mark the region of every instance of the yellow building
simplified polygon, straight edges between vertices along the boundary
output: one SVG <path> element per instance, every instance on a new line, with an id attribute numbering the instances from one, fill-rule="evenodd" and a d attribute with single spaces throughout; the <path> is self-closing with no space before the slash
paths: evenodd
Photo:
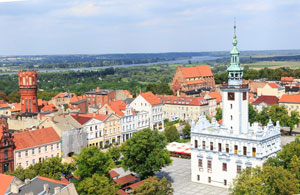
<path id="1" fill-rule="evenodd" d="M 265 96 L 275 96 L 279 98 L 284 94 L 284 89 L 285 88 L 281 87 L 275 83 L 270 83 L 266 84 L 264 87 L 260 88 L 257 88 L 257 95 L 260 96 L 264 95 Z"/>
<path id="2" fill-rule="evenodd" d="M 120 117 L 115 114 L 111 113 L 112 114 L 109 114 L 107 118 L 103 121 L 104 123 L 104 144 L 107 145 L 118 143 L 122 142 L 121 141 L 121 137 L 122 133 L 121 130 L 121 122 Z"/>
<path id="3" fill-rule="evenodd" d="M 297 95 L 291 94 L 286 94 L 282 95 L 282 96 L 279 101 L 279 105 L 285 105 L 285 107 L 288 111 L 289 115 L 294 110 L 298 111 L 300 114 L 300 94 L 295 94 Z M 298 124 L 297 127 L 300 127 L 300 124 Z"/>

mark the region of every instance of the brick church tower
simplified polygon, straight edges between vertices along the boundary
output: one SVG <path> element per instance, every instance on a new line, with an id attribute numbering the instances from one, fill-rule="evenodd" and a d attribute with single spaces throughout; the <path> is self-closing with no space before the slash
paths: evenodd
<path id="1" fill-rule="evenodd" d="M 19 79 L 19 89 L 21 97 L 20 96 L 21 104 L 21 113 L 37 113 L 38 111 L 37 92 L 37 72 L 32 70 L 33 71 L 19 71 L 18 75 Z"/>
<path id="2" fill-rule="evenodd" d="M 14 169 L 14 153 L 15 145 L 13 139 L 13 137 L 9 131 L 7 123 L 7 120 L 4 118 L 0 118 L 0 173 L 3 173 L 7 171 L 13 171 Z"/>

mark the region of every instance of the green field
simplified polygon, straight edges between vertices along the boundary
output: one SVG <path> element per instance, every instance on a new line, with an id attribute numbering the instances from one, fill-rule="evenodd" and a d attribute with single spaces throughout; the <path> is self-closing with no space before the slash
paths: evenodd
<path id="1" fill-rule="evenodd" d="M 249 68 L 256 69 L 271 68 L 271 69 L 283 67 L 294 69 L 300 68 L 300 61 L 262 61 L 258 62 L 249 64 L 241 64 L 244 66 L 249 66 Z"/>

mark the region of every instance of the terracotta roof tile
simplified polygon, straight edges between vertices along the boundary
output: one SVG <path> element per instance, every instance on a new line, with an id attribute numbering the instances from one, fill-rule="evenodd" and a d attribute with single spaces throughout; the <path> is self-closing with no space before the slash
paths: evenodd
<path id="1" fill-rule="evenodd" d="M 13 134 L 16 147 L 16 150 L 18 150 L 31 147 L 45 144 L 55 142 L 60 141 L 60 137 L 58 135 L 52 127 L 48 127 L 48 128 L 39 129 L 35 130 L 27 131 Z"/>
<path id="2" fill-rule="evenodd" d="M 6 103 L 2 103 L 4 104 L 0 104 L 0 108 L 8 108 L 10 106 Z"/>
<path id="3" fill-rule="evenodd" d="M 120 100 L 118 101 L 113 101 L 108 103 L 108 104 L 113 111 L 119 116 L 124 116 L 124 113 L 121 111 L 126 109 L 126 103 L 124 101 Z"/>
<path id="4" fill-rule="evenodd" d="M 13 103 L 13 108 L 12 108 L 8 110 L 12 112 L 21 111 L 21 104 L 15 103 L 14 105 Z"/>
<path id="5" fill-rule="evenodd" d="M 113 170 L 111 170 L 110 172 L 109 170 L 110 177 L 113 178 L 119 176 L 120 176 L 120 174 Z"/>
<path id="6" fill-rule="evenodd" d="M 71 116 L 82 125 L 84 124 L 93 118 L 97 119 L 101 121 L 105 120 L 106 119 L 108 115 L 100 114 L 91 113 L 87 114 L 76 114 L 72 113 Z"/>
<path id="7" fill-rule="evenodd" d="M 8 189 L 14 178 L 14 176 L 2 174 L 0 174 L 0 194 L 5 194 L 5 193 Z"/>
<path id="8" fill-rule="evenodd" d="M 120 189 L 119 191 L 118 189 L 118 193 L 121 195 L 127 195 L 129 194 L 124 191 L 125 190 Z"/>
<path id="9" fill-rule="evenodd" d="M 117 179 L 113 180 L 115 183 L 123 185 L 126 184 L 130 183 L 134 181 L 137 181 L 138 179 L 138 177 L 134 176 L 136 175 L 131 174 L 124 176 Z"/>
<path id="10" fill-rule="evenodd" d="M 279 88 L 279 86 L 275 83 L 269 83 L 269 86 L 273 88 Z"/>
<path id="11" fill-rule="evenodd" d="M 147 92 L 140 94 L 146 101 L 152 105 L 157 105 L 162 104 L 161 100 L 151 92 Z"/>
<path id="12" fill-rule="evenodd" d="M 138 187 L 144 183 L 146 181 L 150 179 L 148 178 L 149 179 L 145 179 L 130 185 L 127 187 L 125 188 L 129 188 L 134 189 Z"/>
<path id="13" fill-rule="evenodd" d="M 295 94 L 297 95 L 291 94 L 285 94 L 280 98 L 279 102 L 284 103 L 300 103 L 300 94 Z"/>
<path id="14" fill-rule="evenodd" d="M 220 103 L 222 101 L 222 97 L 220 93 L 216 91 L 214 92 L 209 92 L 209 96 L 212 98 L 216 98 L 217 103 Z"/>
<path id="15" fill-rule="evenodd" d="M 58 110 L 55 106 L 54 104 L 47 104 L 49 105 L 45 105 L 44 108 L 43 106 L 41 110 L 44 112 L 47 111 L 57 111 Z"/>
<path id="16" fill-rule="evenodd" d="M 196 65 L 198 66 L 190 67 L 182 67 L 180 68 L 183 73 L 184 77 L 187 78 L 194 77 L 198 77 L 213 76 L 213 74 L 209 66 L 210 65 Z"/>
<path id="17" fill-rule="evenodd" d="M 65 179 L 66 180 L 61 179 L 63 180 L 57 180 L 51 179 L 46 177 L 38 176 L 38 179 L 51 182 L 54 183 L 60 184 L 63 185 L 68 185 L 71 183 L 69 181 Z"/>
<path id="18" fill-rule="evenodd" d="M 186 105 L 192 105 L 199 106 L 206 105 L 208 104 L 207 100 L 206 100 L 202 97 L 189 97 L 183 96 L 177 97 L 179 96 L 163 95 L 157 95 L 157 97 L 161 100 L 163 104 L 169 104 Z"/>
<path id="19" fill-rule="evenodd" d="M 295 77 L 281 77 L 281 81 L 284 82 L 293 82 L 294 78 Z"/>
<path id="20" fill-rule="evenodd" d="M 44 100 L 40 99 L 38 99 L 38 106 L 47 105 L 48 102 Z"/>
<path id="21" fill-rule="evenodd" d="M 187 83 L 188 85 L 197 84 L 202 84 L 206 82 L 202 80 L 195 80 L 193 81 L 188 81 Z"/>
<path id="22" fill-rule="evenodd" d="M 269 105 L 277 104 L 279 100 L 276 96 L 261 96 L 255 100 L 252 104 L 257 105 L 261 103 L 265 103 Z"/>

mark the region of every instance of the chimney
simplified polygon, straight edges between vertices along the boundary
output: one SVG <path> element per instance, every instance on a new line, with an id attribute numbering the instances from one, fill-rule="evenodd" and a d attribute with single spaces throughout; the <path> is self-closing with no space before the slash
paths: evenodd
<path id="1" fill-rule="evenodd" d="M 49 184 L 48 183 L 44 184 L 43 188 L 44 186 L 44 190 L 47 194 L 49 191 Z"/>
<path id="2" fill-rule="evenodd" d="M 12 192 L 14 194 L 18 194 L 19 192 L 19 188 L 16 183 L 12 183 L 10 187 L 10 192 Z"/>
<path id="3" fill-rule="evenodd" d="M 26 180 L 25 178 L 25 182 L 26 186 L 28 184 L 30 184 L 31 180 L 27 178 Z"/>
<path id="4" fill-rule="evenodd" d="M 55 187 L 54 190 L 54 194 L 61 192 L 60 191 L 60 187 Z"/>

